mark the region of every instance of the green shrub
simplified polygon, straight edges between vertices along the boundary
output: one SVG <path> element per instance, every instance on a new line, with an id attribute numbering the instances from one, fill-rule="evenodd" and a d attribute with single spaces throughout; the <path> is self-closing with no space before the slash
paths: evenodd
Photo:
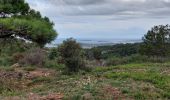
<path id="1" fill-rule="evenodd" d="M 170 58 L 168 57 L 149 57 L 148 61 L 150 62 L 157 63 L 162 63 L 170 61 Z"/>
<path id="2" fill-rule="evenodd" d="M 63 60 L 65 65 L 66 65 L 67 68 L 69 72 L 77 72 L 81 69 L 85 67 L 84 58 L 83 60 L 84 56 L 83 58 L 83 54 L 82 50 L 83 51 L 81 47 L 74 39 L 70 38 L 71 39 L 68 39 L 61 44 L 58 49 L 59 51 L 59 53 Z"/>
<path id="3" fill-rule="evenodd" d="M 102 58 L 102 51 L 101 50 L 97 48 L 93 48 L 92 50 L 93 54 L 93 57 L 97 60 L 103 59 Z"/>
<path id="4" fill-rule="evenodd" d="M 0 56 L 0 66 L 11 66 L 13 63 L 11 57 L 6 56 L 2 56 L 1 58 Z"/>
<path id="5" fill-rule="evenodd" d="M 28 71 L 33 71 L 37 69 L 34 67 L 24 67 L 23 70 Z"/>
<path id="6" fill-rule="evenodd" d="M 16 39 L 11 39 L 3 40 L 5 39 L 0 39 L 0 56 L 11 56 L 17 53 L 22 53 L 32 48 L 35 48 L 37 45 L 33 43 L 26 43 L 25 41 Z"/>
<path id="7" fill-rule="evenodd" d="M 148 57 L 146 56 L 141 55 L 137 54 L 134 55 L 126 57 L 126 60 L 127 58 L 129 63 L 134 62 L 138 63 L 147 61 L 148 59 Z"/>
<path id="8" fill-rule="evenodd" d="M 50 49 L 50 51 L 48 57 L 50 60 L 53 60 L 57 58 L 58 56 L 58 52 L 56 48 L 54 48 Z"/>
<path id="9" fill-rule="evenodd" d="M 46 60 L 44 66 L 44 67 L 49 68 L 59 69 L 63 69 L 64 67 L 64 65 L 62 64 L 57 63 L 57 60 Z"/>
<path id="10" fill-rule="evenodd" d="M 108 59 L 106 62 L 106 64 L 107 66 L 112 65 L 119 65 L 128 63 L 128 58 L 124 58 L 115 57 Z"/>
<path id="11" fill-rule="evenodd" d="M 106 65 L 108 66 L 113 65 L 119 65 L 131 63 L 141 63 L 145 62 L 158 63 L 162 63 L 170 61 L 170 58 L 168 57 L 150 57 L 143 55 L 139 55 L 138 54 L 134 55 L 125 57 L 114 57 L 110 58 L 106 61 Z"/>

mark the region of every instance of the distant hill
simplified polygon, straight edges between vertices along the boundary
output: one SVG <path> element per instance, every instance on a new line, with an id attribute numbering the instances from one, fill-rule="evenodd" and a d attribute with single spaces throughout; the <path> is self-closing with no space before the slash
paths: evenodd
<path id="1" fill-rule="evenodd" d="M 127 43 L 139 43 L 143 40 L 137 39 L 76 39 L 78 43 L 80 43 L 83 48 L 89 48 L 101 46 L 109 46 L 122 43 L 124 44 Z M 65 40 L 67 39 L 58 39 L 56 40 L 51 44 L 46 45 L 49 47 L 54 47 L 59 45 Z"/>

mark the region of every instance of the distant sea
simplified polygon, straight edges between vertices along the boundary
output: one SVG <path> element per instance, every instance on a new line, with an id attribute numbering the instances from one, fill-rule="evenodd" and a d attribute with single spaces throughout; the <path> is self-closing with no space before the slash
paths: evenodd
<path id="1" fill-rule="evenodd" d="M 77 42 L 80 43 L 83 48 L 90 48 L 100 46 L 106 46 L 118 44 L 123 43 L 123 44 L 128 43 L 139 43 L 143 40 L 137 39 L 76 39 Z M 60 39 L 56 39 L 53 43 L 46 45 L 49 47 L 55 47 L 59 45 L 65 40 L 67 39 L 61 38 Z"/>

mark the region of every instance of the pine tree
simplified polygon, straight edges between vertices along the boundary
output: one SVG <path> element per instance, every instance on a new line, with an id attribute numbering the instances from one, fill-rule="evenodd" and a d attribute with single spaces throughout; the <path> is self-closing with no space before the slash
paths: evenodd
<path id="1" fill-rule="evenodd" d="M 26 40 L 37 43 L 38 44 L 42 47 L 47 43 L 49 43 L 55 39 L 57 35 L 57 33 L 53 28 L 54 23 L 50 21 L 48 17 L 42 17 L 40 13 L 40 12 L 34 10 L 29 7 L 28 3 L 25 2 L 25 0 L 0 0 L 0 39 L 5 39 L 18 38 Z"/>
<path id="2" fill-rule="evenodd" d="M 150 56 L 168 56 L 170 53 L 170 26 L 168 25 L 160 25 L 158 26 L 154 26 L 151 30 L 150 29 L 147 33 L 143 38 L 143 44 L 141 46 L 140 52 L 143 54 Z"/>

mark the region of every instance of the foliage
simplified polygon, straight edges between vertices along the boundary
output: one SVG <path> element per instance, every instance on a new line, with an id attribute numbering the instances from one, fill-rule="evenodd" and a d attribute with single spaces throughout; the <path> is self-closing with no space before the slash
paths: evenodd
<path id="1" fill-rule="evenodd" d="M 13 64 L 12 59 L 11 57 L 7 56 L 0 56 L 0 66 L 9 66 Z"/>
<path id="2" fill-rule="evenodd" d="M 16 14 L 24 14 L 28 13 L 28 12 L 30 8 L 28 4 L 24 2 L 26 1 L 22 0 L 0 0 L 0 13 L 3 14 L 3 13 L 5 14 L 1 16 L 4 17 L 6 17 L 6 14 L 13 14 L 11 13 Z"/>
<path id="3" fill-rule="evenodd" d="M 29 5 L 23 0 L 18 0 L 14 2 L 13 0 L 1 0 L 0 3 L 2 5 L 0 9 L 1 13 L 0 20 L 0 38 L 2 39 L 6 38 L 10 39 L 12 37 L 18 39 L 18 37 L 21 39 L 37 43 L 38 44 L 42 47 L 47 43 L 49 43 L 54 40 L 57 35 L 57 33 L 53 28 L 54 23 L 50 22 L 49 18 L 41 16 L 40 12 L 38 12 L 32 9 L 30 9 Z"/>
<path id="4" fill-rule="evenodd" d="M 113 57 L 109 58 L 106 60 L 106 64 L 105 65 L 109 66 L 122 65 L 132 63 L 142 63 L 146 62 L 159 63 L 164 63 L 170 61 L 170 58 L 168 57 L 150 57 L 143 55 L 135 54 L 137 55 L 126 56 L 128 57 Z"/>
<path id="5" fill-rule="evenodd" d="M 49 52 L 48 58 L 51 60 L 53 60 L 57 58 L 58 57 L 58 53 L 57 48 L 51 48 Z"/>
<path id="6" fill-rule="evenodd" d="M 50 43 L 51 41 L 55 39 L 56 35 L 56 34 L 55 30 L 53 30 L 51 25 L 47 22 L 43 20 L 32 19 L 18 18 L 7 18 L 3 19 L 0 19 L 0 29 L 4 30 L 5 33 L 5 31 L 10 33 L 15 34 L 15 37 L 18 37 L 31 41 L 38 43 L 41 46 L 45 45 L 46 43 Z"/>
<path id="7" fill-rule="evenodd" d="M 59 46 L 59 51 L 60 55 L 63 59 L 66 66 L 70 72 L 76 72 L 80 69 L 84 67 L 84 62 L 82 49 L 81 47 L 74 39 L 70 38 L 70 39 L 65 40 L 62 45 Z"/>
<path id="8" fill-rule="evenodd" d="M 114 56 L 121 57 L 129 56 L 139 53 L 139 50 L 138 50 L 140 46 L 140 43 L 131 43 L 133 44 L 128 43 L 126 44 L 117 44 L 110 46 L 104 46 L 94 47 L 100 51 L 102 53 L 101 56 L 102 59 L 106 59 L 110 58 Z M 87 58 L 90 59 L 93 57 L 93 50 L 94 48 L 90 49 L 87 49 L 85 50 Z"/>
<path id="9" fill-rule="evenodd" d="M 147 33 L 143 38 L 143 45 L 142 43 L 140 51 L 142 55 L 143 54 L 149 56 L 169 56 L 170 52 L 169 50 L 170 48 L 170 26 L 168 25 L 160 25 L 158 26 L 154 26 L 151 30 L 150 29 Z"/>
<path id="10" fill-rule="evenodd" d="M 33 71 L 37 69 L 34 67 L 24 67 L 23 70 L 28 71 Z"/>
<path id="11" fill-rule="evenodd" d="M 53 60 L 50 60 L 46 59 L 44 66 L 46 68 L 59 69 L 59 70 L 64 68 L 65 66 L 64 65 L 57 62 L 57 59 Z"/>
<path id="12" fill-rule="evenodd" d="M 14 39 L 6 39 L 5 41 L 1 40 L 3 41 L 0 40 L 1 44 L 0 45 L 0 66 L 10 66 L 18 62 L 20 62 L 18 61 L 24 58 L 24 57 L 23 53 L 31 49 L 37 47 L 35 46 L 38 46 L 33 43 L 26 43 L 25 41 Z"/>
<path id="13" fill-rule="evenodd" d="M 102 51 L 101 50 L 97 48 L 93 48 L 92 51 L 93 51 L 93 55 L 96 60 L 100 60 L 102 57 Z"/>
<path id="14" fill-rule="evenodd" d="M 19 40 L 14 38 L 12 39 L 0 39 L 0 56 L 11 56 L 16 53 L 20 53 L 25 52 L 25 51 L 30 49 L 36 47 L 37 45 L 33 43 L 26 43 L 25 41 L 21 40 Z"/>

